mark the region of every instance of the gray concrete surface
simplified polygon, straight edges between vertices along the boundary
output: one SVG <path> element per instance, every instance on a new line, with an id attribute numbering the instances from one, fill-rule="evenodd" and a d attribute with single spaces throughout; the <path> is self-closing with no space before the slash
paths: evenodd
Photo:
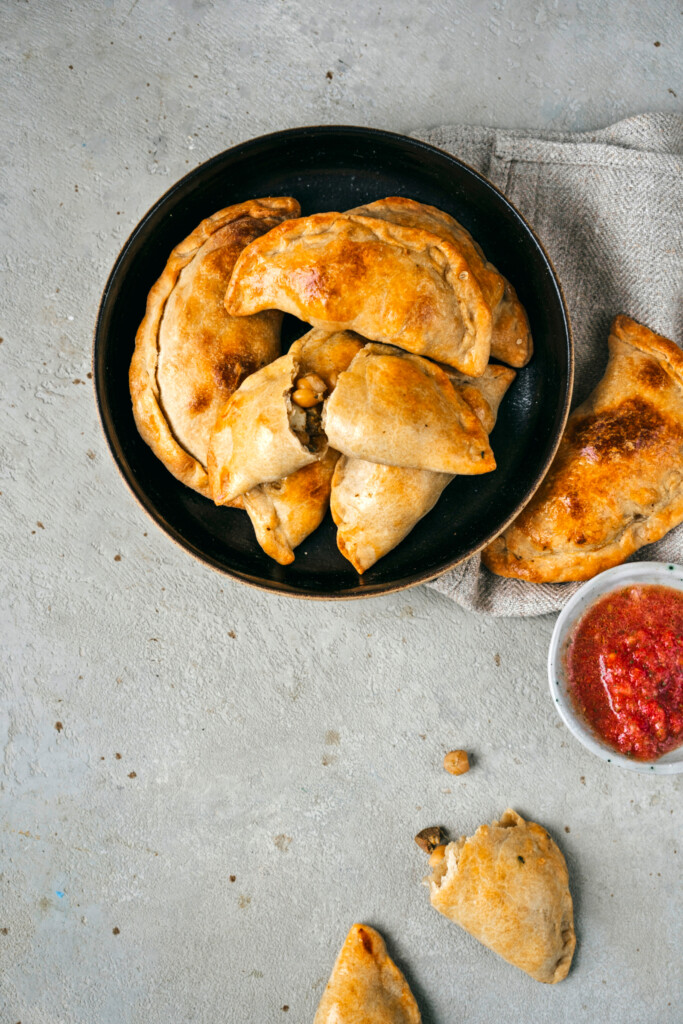
<path id="1" fill-rule="evenodd" d="M 339 946 L 354 919 L 377 925 L 410 980 L 428 1024 L 570 1021 L 644 1024 L 680 1021 L 680 786 L 673 780 L 624 774 L 587 756 L 562 728 L 546 695 L 545 660 L 553 619 L 502 622 L 473 617 L 423 588 L 385 599 L 338 605 L 291 602 L 240 587 L 194 562 L 149 523 L 120 480 L 100 434 L 89 378 L 91 331 L 100 292 L 121 243 L 151 202 L 189 168 L 231 144 L 265 131 L 314 122 L 360 123 L 405 131 L 447 122 L 592 129 L 637 111 L 680 109 L 682 12 L 674 3 L 557 2 L 322 4 L 308 0 L 3 2 L 0 10 L 2 62 L 0 449 L 3 643 L 0 798 L 0 1021 L 4 1024 L 148 1024 L 310 1021 Z M 548 826 L 568 856 L 579 946 L 570 978 L 555 988 L 542 987 L 489 953 L 432 910 L 420 881 L 426 865 L 411 837 L 419 828 L 440 821 L 457 836 L 511 806 Z M 475 752 L 474 769 L 461 780 L 443 774 L 440 758 L 455 745 Z"/>

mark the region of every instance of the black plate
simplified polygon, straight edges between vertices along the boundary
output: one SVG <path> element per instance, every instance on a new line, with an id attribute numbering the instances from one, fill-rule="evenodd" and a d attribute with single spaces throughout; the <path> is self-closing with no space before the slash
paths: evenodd
<path id="1" fill-rule="evenodd" d="M 129 238 L 109 277 L 99 311 L 94 344 L 94 373 L 101 420 L 115 460 L 130 488 L 149 514 L 173 539 L 212 567 L 246 583 L 286 594 L 319 598 L 364 597 L 393 591 L 431 579 L 478 551 L 517 514 L 537 488 L 555 451 L 567 417 L 573 377 L 573 356 L 569 323 L 561 291 L 545 252 L 523 218 L 495 187 L 457 159 L 424 143 L 392 133 L 358 127 L 334 126 L 294 129 L 254 139 L 218 155 L 185 176 L 154 205 Z M 528 312 L 536 351 L 530 365 L 521 371 L 504 400 L 491 442 L 499 468 L 486 476 L 457 478 L 407 539 L 360 578 L 338 551 L 331 517 L 297 550 L 295 563 L 283 568 L 261 552 L 245 512 L 217 507 L 174 479 L 140 438 L 133 419 L 127 376 L 136 330 L 144 314 L 147 293 L 163 269 L 171 249 L 204 218 L 223 207 L 254 197 L 292 195 L 300 201 L 303 214 L 349 208 L 390 195 L 402 195 L 440 207 L 463 223 L 483 247 L 489 259 L 511 280 Z M 309 328 L 292 317 L 285 318 L 284 347 Z"/>

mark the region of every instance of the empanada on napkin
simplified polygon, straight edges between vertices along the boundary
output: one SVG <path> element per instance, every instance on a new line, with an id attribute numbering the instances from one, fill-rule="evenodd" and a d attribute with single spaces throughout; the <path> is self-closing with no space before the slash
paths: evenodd
<path id="1" fill-rule="evenodd" d="M 432 233 L 373 218 L 334 213 L 323 213 L 286 222 L 249 246 L 237 262 L 226 295 L 226 307 L 232 315 L 246 315 L 278 308 L 324 330 L 351 329 L 371 340 L 394 344 L 408 351 L 438 360 L 473 376 L 481 374 L 488 362 L 491 336 L 491 310 L 465 257 L 451 242 Z"/>
<path id="2" fill-rule="evenodd" d="M 212 498 L 218 504 L 225 504 L 261 484 L 280 481 L 321 458 L 327 450 L 327 442 L 320 425 L 321 405 L 305 410 L 292 400 L 295 381 L 312 371 L 322 378 L 328 391 L 362 346 L 362 340 L 348 332 L 311 331 L 292 345 L 289 352 L 247 378 L 218 415 L 209 448 L 208 467 Z"/>
<path id="3" fill-rule="evenodd" d="M 513 287 L 486 258 L 480 246 L 460 223 L 439 209 L 404 197 L 389 197 L 348 212 L 353 214 L 378 218 L 411 227 L 424 229 L 454 243 L 466 258 L 492 312 L 491 356 L 515 367 L 522 367 L 528 363 L 533 353 L 533 345 L 526 313 Z"/>
<path id="4" fill-rule="evenodd" d="M 416 1002 L 403 975 L 388 955 L 384 941 L 377 931 L 367 925 L 353 924 L 336 962 L 312 1024 L 420 1024 L 421 1018 Z"/>
<path id="5" fill-rule="evenodd" d="M 337 543 L 340 551 L 361 575 L 400 543 L 420 520 L 433 508 L 444 489 L 455 478 L 451 474 L 377 464 L 360 459 L 343 456 L 337 464 L 332 481 L 331 510 L 337 529 Z M 487 434 L 493 430 L 500 402 L 515 376 L 515 371 L 492 363 L 481 377 L 469 378 L 453 373 L 451 377 L 458 392 L 476 414 Z"/>
<path id="6" fill-rule="evenodd" d="M 183 483 L 208 496 L 207 456 L 210 436 L 218 411 L 247 375 L 279 356 L 281 314 L 272 310 L 247 318 L 231 317 L 224 308 L 224 293 L 239 254 L 247 244 L 280 222 L 300 213 L 296 200 L 284 197 L 253 200 L 223 209 L 207 219 L 173 250 L 162 274 L 149 293 L 145 316 L 138 331 L 129 377 L 134 416 L 140 434 L 171 473 Z"/>
<path id="7" fill-rule="evenodd" d="M 356 356 L 346 372 L 340 375 L 336 388 L 324 405 L 323 426 L 331 446 L 346 455 L 384 464 L 449 473 L 480 474 L 495 470 L 495 462 L 485 430 L 470 407 L 457 392 L 444 370 L 427 360 L 388 346 L 368 344 Z"/>
<path id="8" fill-rule="evenodd" d="M 480 827 L 474 835 L 436 848 L 430 858 L 431 876 L 427 876 L 432 906 L 510 963 L 542 982 L 552 984 L 566 978 L 575 948 L 572 899 L 569 891 L 567 866 L 562 853 L 543 828 L 508 809 L 500 820 Z"/>
<path id="9" fill-rule="evenodd" d="M 339 454 L 329 447 L 323 457 L 282 479 L 253 488 L 242 496 L 243 503 L 253 525 L 257 540 L 266 554 L 280 564 L 286 565 L 294 561 L 294 550 L 320 525 L 328 508 L 332 476 Z"/>
<path id="10" fill-rule="evenodd" d="M 613 323 L 609 339 L 609 360 L 604 376 L 589 398 L 572 413 L 554 460 L 539 490 L 510 527 L 483 551 L 484 564 L 496 574 L 536 582 L 562 582 L 588 579 L 600 572 L 621 563 L 641 547 L 655 541 L 683 521 L 683 353 L 674 343 L 621 314 Z"/>

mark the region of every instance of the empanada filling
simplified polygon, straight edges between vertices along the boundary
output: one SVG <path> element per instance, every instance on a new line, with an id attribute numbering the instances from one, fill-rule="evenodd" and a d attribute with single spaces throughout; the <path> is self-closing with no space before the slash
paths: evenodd
<path id="1" fill-rule="evenodd" d="M 303 446 L 310 452 L 322 451 L 327 442 L 322 427 L 322 403 L 325 397 L 326 385 L 317 374 L 309 373 L 296 379 L 288 399 L 289 420 L 291 428 Z"/>
<path id="2" fill-rule="evenodd" d="M 430 858 L 429 864 L 432 869 L 432 873 L 424 878 L 424 883 L 440 888 L 444 881 L 452 876 L 457 868 L 460 852 L 467 841 L 467 837 L 462 837 L 458 840 L 436 848 Z"/>

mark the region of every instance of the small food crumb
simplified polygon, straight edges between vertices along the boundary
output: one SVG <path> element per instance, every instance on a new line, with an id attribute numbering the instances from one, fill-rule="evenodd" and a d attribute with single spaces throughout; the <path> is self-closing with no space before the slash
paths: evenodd
<path id="1" fill-rule="evenodd" d="M 120 934 L 120 930 L 118 927 L 114 927 L 112 930 L 112 931 L 114 935 L 118 935 Z"/>
<path id="2" fill-rule="evenodd" d="M 282 1006 L 282 1011 L 287 1012 L 289 1011 L 289 1005 L 286 1004 Z"/>
<path id="3" fill-rule="evenodd" d="M 233 883 L 236 881 L 236 876 L 234 875 L 230 875 L 229 878 L 230 882 Z"/>
<path id="4" fill-rule="evenodd" d="M 121 561 L 121 556 L 122 555 L 118 554 L 114 556 L 114 561 L 118 562 Z"/>
<path id="5" fill-rule="evenodd" d="M 564 829 L 564 830 L 566 833 L 570 833 L 571 830 L 569 826 L 565 826 Z"/>
<path id="6" fill-rule="evenodd" d="M 228 635 L 231 639 L 235 639 L 236 638 L 236 634 L 234 630 L 230 630 L 228 633 Z"/>
<path id="7" fill-rule="evenodd" d="M 655 41 L 654 44 L 655 47 L 659 47 L 661 46 L 661 42 L 659 41 Z"/>
<path id="8" fill-rule="evenodd" d="M 115 753 L 115 758 L 119 760 L 121 759 L 122 755 L 119 753 Z"/>
<path id="9" fill-rule="evenodd" d="M 445 755 L 443 765 L 445 770 L 451 774 L 458 776 L 468 772 L 470 767 L 468 755 L 464 750 L 453 750 Z"/>
<path id="10" fill-rule="evenodd" d="M 128 774 L 128 777 L 132 779 L 137 777 L 136 773 L 137 772 L 133 771 Z"/>
<path id="11" fill-rule="evenodd" d="M 1 934 L 6 935 L 9 933 L 9 928 L 7 927 L 3 927 L 0 931 Z"/>
<path id="12" fill-rule="evenodd" d="M 444 842 L 444 838 L 443 831 L 440 826 L 430 826 L 420 831 L 414 838 L 418 846 L 426 853 L 431 855 L 435 848 Z"/>
<path id="13" fill-rule="evenodd" d="M 55 724 L 54 728 L 60 733 L 63 729 L 63 723 L 60 721 L 56 721 Z"/>

